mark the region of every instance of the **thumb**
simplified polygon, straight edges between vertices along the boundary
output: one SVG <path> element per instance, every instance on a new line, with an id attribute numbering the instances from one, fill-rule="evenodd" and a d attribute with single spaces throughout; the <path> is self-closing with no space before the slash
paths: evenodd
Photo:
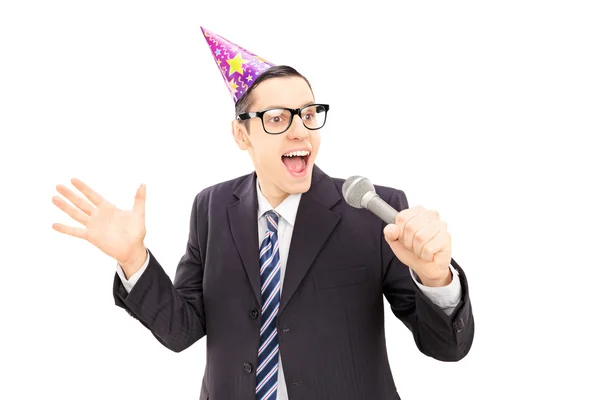
<path id="1" fill-rule="evenodd" d="M 141 215 L 145 215 L 145 210 L 146 190 L 146 186 L 145 184 L 141 184 L 138 188 L 135 196 L 133 209 L 138 213 Z"/>
<path id="2" fill-rule="evenodd" d="M 399 235 L 400 231 L 397 225 L 393 224 L 388 224 L 384 229 L 384 236 L 387 242 L 389 243 L 398 240 Z"/>

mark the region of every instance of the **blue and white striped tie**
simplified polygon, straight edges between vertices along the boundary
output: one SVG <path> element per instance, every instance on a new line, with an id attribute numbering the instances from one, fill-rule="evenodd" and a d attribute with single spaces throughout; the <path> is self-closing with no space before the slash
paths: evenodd
<path id="1" fill-rule="evenodd" d="M 271 210 L 266 212 L 267 222 L 267 231 L 260 247 L 260 264 L 262 307 L 262 320 L 258 356 L 258 366 L 256 372 L 256 400 L 275 400 L 277 396 L 277 387 L 279 352 L 279 346 L 276 323 L 276 319 L 279 308 L 280 296 L 280 269 L 279 244 L 277 232 L 279 216 L 276 212 Z"/>

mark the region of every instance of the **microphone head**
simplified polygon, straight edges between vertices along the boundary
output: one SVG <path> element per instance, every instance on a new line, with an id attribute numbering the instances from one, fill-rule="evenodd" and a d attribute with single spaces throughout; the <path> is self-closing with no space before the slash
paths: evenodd
<path id="1" fill-rule="evenodd" d="M 362 208 L 361 201 L 365 195 L 370 192 L 375 192 L 375 189 L 372 183 L 366 178 L 359 176 L 352 176 L 345 181 L 342 187 L 342 193 L 345 200 L 350 206 L 357 208 Z"/>

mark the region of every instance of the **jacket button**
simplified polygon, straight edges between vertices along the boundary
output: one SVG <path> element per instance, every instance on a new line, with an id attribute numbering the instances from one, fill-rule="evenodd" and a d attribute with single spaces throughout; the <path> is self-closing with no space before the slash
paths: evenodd
<path id="1" fill-rule="evenodd" d="M 253 372 L 252 371 L 252 365 L 250 363 L 246 362 L 243 364 L 243 368 L 244 372 L 249 373 Z"/>
<path id="2" fill-rule="evenodd" d="M 257 319 L 259 315 L 259 312 L 257 308 L 253 308 L 251 311 L 250 315 L 252 319 Z"/>
<path id="3" fill-rule="evenodd" d="M 456 332 L 461 332 L 463 330 L 464 326 L 464 322 L 462 318 L 460 318 L 455 324 L 455 328 Z"/>

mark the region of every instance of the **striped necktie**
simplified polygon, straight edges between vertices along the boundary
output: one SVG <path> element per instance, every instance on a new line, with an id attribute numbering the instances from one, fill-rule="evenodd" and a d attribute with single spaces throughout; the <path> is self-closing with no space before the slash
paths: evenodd
<path id="1" fill-rule="evenodd" d="M 276 212 L 271 210 L 265 213 L 267 220 L 267 230 L 260 247 L 260 265 L 262 308 L 262 322 L 260 330 L 260 338 L 258 356 L 258 366 L 256 372 L 256 400 L 275 400 L 277 396 L 277 387 L 279 352 L 279 344 L 276 325 L 276 319 L 279 308 L 280 296 L 280 268 L 279 245 L 277 232 L 279 216 Z"/>

